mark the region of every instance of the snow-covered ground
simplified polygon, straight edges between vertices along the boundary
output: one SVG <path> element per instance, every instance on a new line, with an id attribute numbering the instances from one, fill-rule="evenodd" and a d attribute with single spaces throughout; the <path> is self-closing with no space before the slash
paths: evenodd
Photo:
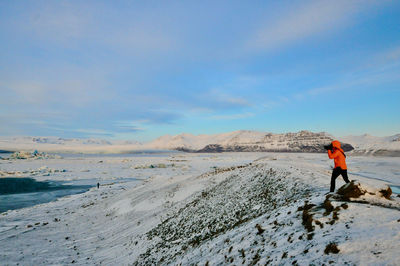
<path id="1" fill-rule="evenodd" d="M 400 260 L 398 249 L 400 242 L 400 198 L 394 193 L 388 200 L 378 191 L 388 184 L 400 185 L 400 158 L 348 156 L 349 178 L 358 180 L 367 193 L 354 201 L 347 201 L 336 195 L 326 197 L 329 186 L 332 162 L 323 154 L 259 153 L 233 153 L 211 154 L 166 153 L 160 154 L 134 155 L 68 156 L 61 158 L 14 160 L 0 160 L 0 172 L 3 177 L 33 177 L 39 181 L 92 179 L 101 182 L 100 189 L 94 188 L 85 193 L 68 196 L 52 202 L 28 208 L 10 211 L 0 214 L 0 265 L 95 264 L 116 265 L 181 264 L 217 265 L 226 264 L 294 264 L 303 265 L 342 264 L 373 265 L 397 265 Z M 337 189 L 345 182 L 339 177 L 336 182 Z"/>

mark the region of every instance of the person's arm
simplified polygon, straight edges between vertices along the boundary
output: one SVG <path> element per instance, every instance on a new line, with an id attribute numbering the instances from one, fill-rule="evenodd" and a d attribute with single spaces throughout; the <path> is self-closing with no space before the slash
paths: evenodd
<path id="1" fill-rule="evenodd" d="M 331 159 L 333 159 L 337 157 L 338 155 L 338 151 L 336 150 L 332 152 L 331 150 L 328 150 L 328 157 Z"/>

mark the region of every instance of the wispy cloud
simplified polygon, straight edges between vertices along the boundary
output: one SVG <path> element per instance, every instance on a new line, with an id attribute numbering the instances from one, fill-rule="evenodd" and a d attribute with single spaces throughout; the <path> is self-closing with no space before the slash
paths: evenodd
<path id="1" fill-rule="evenodd" d="M 199 103 L 201 104 L 203 108 L 210 108 L 215 110 L 222 109 L 233 109 L 249 107 L 252 105 L 245 97 L 239 95 L 235 95 L 235 93 L 224 88 L 215 88 L 211 89 L 198 97 L 200 99 Z"/>
<path id="2" fill-rule="evenodd" d="M 323 1 L 312 1 L 310 2 L 300 1 L 301 5 L 292 4 L 290 12 L 286 12 L 279 16 L 273 16 L 273 18 L 267 19 L 248 41 L 247 45 L 250 49 L 263 50 L 267 51 L 277 49 L 314 35 L 325 33 L 346 25 L 350 22 L 353 16 L 367 7 L 371 6 L 371 1 L 344 0 L 332 1 L 325 0 Z"/>
<path id="3" fill-rule="evenodd" d="M 364 61 L 365 61 L 363 65 L 361 66 L 364 68 L 368 68 L 378 70 L 386 70 L 389 68 L 395 67 L 399 67 L 400 65 L 400 45 L 398 45 L 391 48 L 381 51 L 377 53 L 376 52 L 368 55 Z"/>
<path id="4" fill-rule="evenodd" d="M 243 119 L 251 117 L 253 117 L 256 115 L 253 113 L 247 112 L 245 113 L 232 114 L 226 115 L 215 115 L 210 117 L 211 119 L 218 120 L 232 120 Z"/>
<path id="5" fill-rule="evenodd" d="M 17 31 L 22 34 L 28 35 L 34 42 L 51 44 L 68 48 L 72 47 L 77 48 L 82 44 L 86 46 L 107 49 L 127 55 L 144 56 L 148 56 L 154 53 L 167 52 L 177 47 L 176 36 L 173 31 L 166 18 L 161 12 L 155 21 L 152 13 L 160 13 L 159 9 L 154 10 L 146 9 L 141 11 L 133 9 L 126 12 L 121 5 L 109 5 L 99 2 L 95 5 L 84 2 L 59 1 L 53 2 L 46 1 L 43 3 L 35 3 L 17 18 L 12 18 L 8 23 Z"/>
<path id="6" fill-rule="evenodd" d="M 76 129 L 70 130 L 74 132 L 83 134 L 83 135 L 91 137 L 92 136 L 103 136 L 112 137 L 114 134 L 114 132 L 100 129 L 86 128 L 80 128 Z M 67 129 L 60 129 L 61 131 L 65 131 Z M 68 132 L 68 129 L 67 130 Z"/>
<path id="7" fill-rule="evenodd" d="M 24 30 L 36 36 L 61 42 L 66 43 L 72 39 L 85 37 L 88 33 L 92 18 L 92 14 L 85 12 L 85 8 L 79 8 L 70 2 L 63 1 L 44 4 L 32 5 L 29 13 L 25 13 L 26 19 L 24 20 L 14 20 L 17 24 L 16 29 Z"/>
<path id="8" fill-rule="evenodd" d="M 28 68 L 21 64 L 16 72 L 9 71 L 0 72 L 0 90 L 7 94 L 8 98 L 1 98 L 0 102 L 6 105 L 13 104 L 19 104 L 22 108 L 26 105 L 41 105 L 46 106 L 57 102 L 58 106 L 67 105 L 71 107 L 82 107 L 92 102 L 96 102 L 105 98 L 112 99 L 115 94 L 113 91 L 108 89 L 109 83 L 106 78 L 107 74 L 105 69 L 100 70 L 95 67 L 88 69 L 84 67 L 66 64 L 53 66 L 43 66 L 39 68 L 32 69 Z"/>
<path id="9" fill-rule="evenodd" d="M 137 121 L 116 121 L 114 122 L 114 126 L 116 127 L 118 132 L 120 133 L 124 132 L 124 133 L 128 132 L 132 133 L 133 132 L 143 131 L 145 130 L 144 128 L 139 126 L 141 124 L 146 123 L 149 121 L 147 120 L 141 120 Z"/>
<path id="10" fill-rule="evenodd" d="M 381 72 L 382 71 L 364 73 L 364 75 L 359 74 L 355 76 L 343 79 L 335 83 L 324 86 L 309 89 L 297 94 L 293 95 L 292 98 L 298 100 L 303 100 L 308 98 L 306 97 L 315 97 L 323 95 L 328 95 L 334 92 L 365 91 L 370 90 L 373 88 L 381 90 L 385 90 L 385 84 L 394 82 L 400 80 L 400 73 L 397 69 L 393 71 L 389 71 Z"/>

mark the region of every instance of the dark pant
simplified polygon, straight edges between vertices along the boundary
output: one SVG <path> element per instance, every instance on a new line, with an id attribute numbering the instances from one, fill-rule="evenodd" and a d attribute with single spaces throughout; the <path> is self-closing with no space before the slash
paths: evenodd
<path id="1" fill-rule="evenodd" d="M 331 180 L 330 192 L 334 192 L 335 188 L 335 182 L 336 178 L 340 175 L 342 175 L 343 178 L 346 183 L 348 183 L 350 182 L 348 178 L 347 171 L 348 170 L 344 170 L 339 167 L 337 167 L 333 169 Z"/>

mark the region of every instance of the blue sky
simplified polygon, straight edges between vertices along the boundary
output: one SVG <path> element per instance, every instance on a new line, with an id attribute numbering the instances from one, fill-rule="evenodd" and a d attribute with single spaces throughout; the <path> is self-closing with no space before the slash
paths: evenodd
<path id="1" fill-rule="evenodd" d="M 196 134 L 224 132 L 243 129 L 280 133 L 304 130 L 325 131 L 337 136 L 368 133 L 380 136 L 400 133 L 400 1 L 356 1 L 340 0 L 336 1 L 0 1 L 0 135 L 18 135 L 131 139 L 146 141 L 165 134 L 178 134 L 184 132 Z"/>

